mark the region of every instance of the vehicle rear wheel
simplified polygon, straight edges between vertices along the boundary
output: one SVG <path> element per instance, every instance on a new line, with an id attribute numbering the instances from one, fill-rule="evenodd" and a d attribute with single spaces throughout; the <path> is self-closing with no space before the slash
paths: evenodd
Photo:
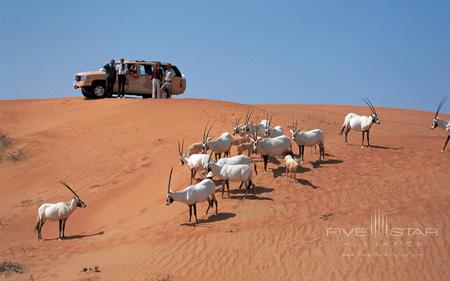
<path id="1" fill-rule="evenodd" d="M 89 99 L 93 98 L 92 94 L 92 90 L 89 88 L 82 88 L 81 90 L 82 94 L 85 98 Z"/>
<path id="2" fill-rule="evenodd" d="M 105 85 L 98 83 L 93 85 L 92 93 L 92 97 L 95 98 L 105 98 L 106 96 L 106 90 Z"/>

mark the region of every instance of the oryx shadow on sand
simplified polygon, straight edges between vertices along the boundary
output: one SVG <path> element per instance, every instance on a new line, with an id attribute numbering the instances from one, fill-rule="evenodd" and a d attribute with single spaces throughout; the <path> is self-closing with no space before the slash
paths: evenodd
<path id="1" fill-rule="evenodd" d="M 81 239 L 94 236 L 104 235 L 104 231 L 100 231 L 96 233 L 86 234 L 71 235 L 65 236 L 63 240 L 68 240 Z M 50 241 L 57 240 L 60 238 L 50 238 L 46 239 L 43 239 L 43 241 Z"/>
<path id="2" fill-rule="evenodd" d="M 225 212 L 220 212 L 219 210 L 218 214 L 212 213 L 214 214 L 209 214 L 207 218 L 205 219 L 203 218 L 199 218 L 198 223 L 195 223 L 195 219 L 193 216 L 193 221 L 191 222 L 187 222 L 180 224 L 183 226 L 187 226 L 194 227 L 204 225 L 208 225 L 206 224 L 211 223 L 219 221 L 223 221 L 227 220 L 236 216 L 236 214 L 235 213 Z M 214 208 L 213 213 L 215 210 Z"/>

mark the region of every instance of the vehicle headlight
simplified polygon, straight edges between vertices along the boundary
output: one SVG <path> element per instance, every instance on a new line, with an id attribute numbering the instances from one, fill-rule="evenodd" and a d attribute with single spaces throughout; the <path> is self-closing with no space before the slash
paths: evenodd
<path id="1" fill-rule="evenodd" d="M 86 81 L 86 75 L 76 75 L 75 77 L 75 81 Z"/>

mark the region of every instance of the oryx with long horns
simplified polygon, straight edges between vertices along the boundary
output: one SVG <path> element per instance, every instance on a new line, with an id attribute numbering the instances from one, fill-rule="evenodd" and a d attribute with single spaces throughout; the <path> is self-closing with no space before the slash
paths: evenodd
<path id="1" fill-rule="evenodd" d="M 227 158 L 230 154 L 230 152 L 232 145 L 232 143 L 233 139 L 231 134 L 227 132 L 222 133 L 218 138 L 211 139 L 209 138 L 209 134 L 214 124 L 214 122 L 210 127 L 207 132 L 206 132 L 208 125 L 208 123 L 207 123 L 204 130 L 202 143 L 203 141 L 203 151 L 201 152 L 205 153 L 209 150 L 214 150 L 215 158 L 216 160 L 220 158 L 223 152 Z"/>
<path id="2" fill-rule="evenodd" d="M 45 203 L 40 206 L 38 210 L 37 219 L 37 223 L 34 230 L 38 233 L 38 240 L 42 240 L 41 231 L 44 224 L 48 220 L 59 220 L 59 241 L 65 238 L 64 231 L 65 233 L 65 225 L 68 218 L 73 212 L 77 208 L 86 208 L 87 206 L 67 183 L 63 182 L 59 182 L 72 192 L 74 196 L 72 200 L 67 202 L 49 203 Z"/>
<path id="3" fill-rule="evenodd" d="M 193 154 L 189 155 L 189 156 L 184 153 L 184 140 L 183 138 L 181 146 L 179 140 L 178 143 L 178 150 L 179 158 L 181 165 L 185 164 L 189 167 L 190 171 L 190 183 L 192 183 L 192 180 L 195 179 L 197 172 L 201 172 L 206 171 L 210 156 L 206 154 Z"/>
<path id="4" fill-rule="evenodd" d="M 434 129 L 438 127 L 445 129 L 447 133 L 447 138 L 444 144 L 444 146 L 441 152 L 444 152 L 448 143 L 450 139 L 450 121 L 446 121 L 442 120 L 438 117 L 438 115 L 443 105 L 446 101 L 448 97 L 444 97 L 439 104 L 433 120 L 432 122 L 431 129 Z"/>
<path id="5" fill-rule="evenodd" d="M 373 105 L 369 99 L 364 99 L 364 101 L 370 109 L 372 113 L 370 116 L 361 116 L 354 113 L 350 113 L 346 115 L 345 119 L 340 132 L 341 136 L 345 131 L 345 144 L 348 144 L 347 136 L 350 130 L 353 130 L 358 132 L 362 132 L 362 142 L 361 147 L 365 146 L 364 145 L 364 140 L 365 132 L 367 135 L 367 146 L 370 147 L 370 139 L 369 135 L 371 127 L 373 123 L 380 124 L 380 119 L 379 121 L 378 115 Z"/>
<path id="6" fill-rule="evenodd" d="M 208 201 L 208 207 L 205 214 L 208 214 L 209 209 L 214 206 L 214 202 L 216 206 L 216 215 L 218 212 L 218 204 L 217 200 L 215 196 L 215 190 L 216 186 L 212 180 L 207 178 L 198 183 L 194 185 L 189 186 L 185 188 L 181 191 L 171 191 L 171 179 L 173 171 L 173 166 L 170 172 L 168 185 L 167 190 L 166 204 L 167 206 L 171 204 L 175 201 L 178 201 L 184 203 L 189 206 L 189 222 L 191 222 L 192 212 L 193 209 L 196 222 L 198 223 L 197 214 L 196 204 L 204 201 Z"/>
<path id="7" fill-rule="evenodd" d="M 273 138 L 276 137 L 281 136 L 284 134 L 282 126 L 278 126 L 280 125 L 273 127 L 271 126 L 272 122 L 273 115 L 270 116 L 270 119 L 267 114 L 267 122 L 265 123 L 264 136 L 265 137 L 269 137 Z"/>
<path id="8" fill-rule="evenodd" d="M 295 120 L 292 125 L 292 129 L 290 130 L 292 139 L 297 143 L 299 150 L 299 157 L 303 163 L 304 159 L 304 150 L 305 146 L 315 147 L 317 144 L 319 147 L 319 160 L 325 159 L 324 136 L 324 132 L 320 129 L 315 129 L 307 131 L 302 130 L 298 131 L 297 128 L 297 120 Z"/>

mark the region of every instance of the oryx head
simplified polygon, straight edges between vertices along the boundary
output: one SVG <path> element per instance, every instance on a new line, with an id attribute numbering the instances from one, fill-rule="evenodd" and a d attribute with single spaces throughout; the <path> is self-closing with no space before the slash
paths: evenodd
<path id="1" fill-rule="evenodd" d="M 209 121 L 208 121 L 204 129 L 202 140 L 202 153 L 206 153 L 209 148 L 208 144 L 209 144 L 210 139 L 209 134 L 215 122 L 213 122 L 211 126 L 207 132 L 207 126 L 208 128 Z"/>
<path id="2" fill-rule="evenodd" d="M 77 207 L 82 208 L 86 208 L 87 206 L 80 198 L 70 186 L 66 183 L 62 181 L 60 183 L 66 187 L 67 188 L 73 193 L 76 204 Z"/>
<path id="3" fill-rule="evenodd" d="M 264 129 L 264 137 L 270 137 L 271 122 L 272 120 L 273 115 L 269 117 L 267 113 L 266 115 L 266 123 Z"/>
<path id="4" fill-rule="evenodd" d="M 257 149 L 258 143 L 261 139 L 262 138 L 257 136 L 257 132 L 255 131 L 251 133 L 253 133 L 252 137 L 250 137 L 251 142 L 252 140 L 252 153 L 255 154 L 257 153 Z"/>
<path id="5" fill-rule="evenodd" d="M 294 140 L 295 139 L 297 134 L 298 134 L 297 125 L 297 120 L 293 120 L 292 127 L 290 130 L 292 139 Z"/>
<path id="6" fill-rule="evenodd" d="M 251 128 L 249 123 L 251 116 L 253 112 L 254 111 L 248 111 L 246 115 L 245 121 L 243 126 L 240 127 L 241 134 L 250 134 L 251 132 Z"/>
<path id="7" fill-rule="evenodd" d="M 211 167 L 211 165 L 215 163 L 215 160 L 212 159 L 212 154 L 214 153 L 214 149 L 212 149 L 209 155 L 208 162 L 206 166 L 207 166 L 206 169 L 207 172 L 210 173 L 212 172 Z"/>
<path id="8" fill-rule="evenodd" d="M 236 118 L 234 123 L 232 135 L 241 134 L 241 130 L 242 131 L 240 126 L 239 123 L 241 118 L 239 117 L 240 118 Z"/>
<path id="9" fill-rule="evenodd" d="M 168 184 L 167 191 L 168 192 L 166 200 L 166 204 L 167 206 L 174 202 L 174 200 L 171 194 L 172 192 L 170 187 L 172 174 L 173 172 L 173 167 L 172 167 L 170 172 Z"/>
<path id="10" fill-rule="evenodd" d="M 366 104 L 367 104 L 370 109 L 372 113 L 371 115 L 372 119 L 372 123 L 380 124 L 380 120 L 379 119 L 376 111 L 373 105 L 369 99 L 367 99 L 369 98 L 363 99 Z"/>
<path id="11" fill-rule="evenodd" d="M 446 101 L 448 97 L 444 97 L 439 104 L 434 117 L 432 122 L 431 129 L 437 128 L 438 126 L 438 122 L 439 118 L 438 115 L 440 111 L 441 108 Z"/>

